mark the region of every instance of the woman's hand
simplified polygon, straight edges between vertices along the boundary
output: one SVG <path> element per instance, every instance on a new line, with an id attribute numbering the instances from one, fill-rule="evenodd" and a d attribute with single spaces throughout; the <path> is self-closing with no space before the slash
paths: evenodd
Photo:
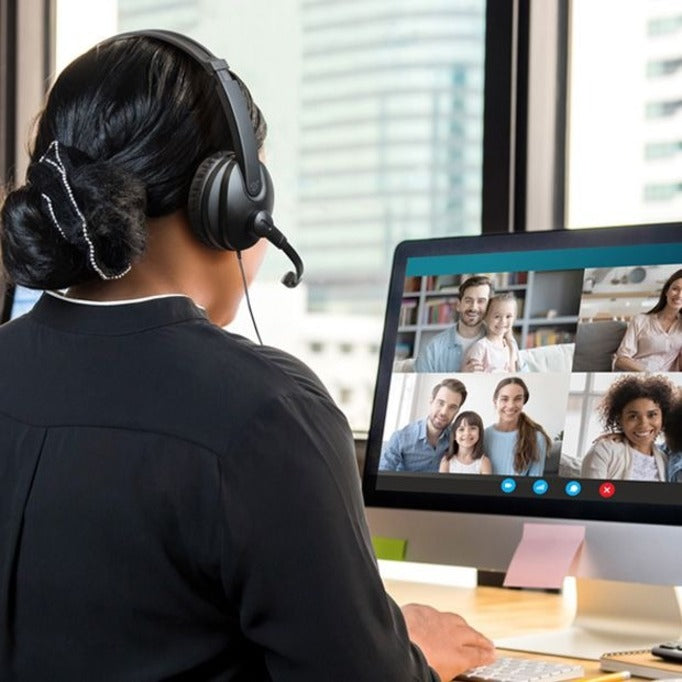
<path id="1" fill-rule="evenodd" d="M 464 619 L 457 614 L 439 611 L 428 606 L 410 603 L 402 608 L 411 641 L 419 647 L 430 665 L 438 674 L 443 681 L 451 680 L 457 675 L 471 668 L 492 663 L 495 656 L 495 648 L 491 641 L 468 625 Z"/>

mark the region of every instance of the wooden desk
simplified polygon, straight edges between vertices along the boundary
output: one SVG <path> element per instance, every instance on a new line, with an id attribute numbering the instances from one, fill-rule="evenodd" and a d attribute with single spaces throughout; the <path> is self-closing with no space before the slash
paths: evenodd
<path id="1" fill-rule="evenodd" d="M 423 603 L 445 611 L 453 611 L 465 618 L 469 624 L 493 640 L 500 638 L 541 632 L 550 629 L 560 629 L 569 625 L 573 614 L 562 595 L 537 591 L 508 589 L 492 587 L 454 587 L 386 579 L 384 583 L 387 591 L 400 606 L 409 603 Z M 506 655 L 579 662 L 584 668 L 586 677 L 594 677 L 605 674 L 599 670 L 598 660 L 572 659 L 498 649 Z"/>

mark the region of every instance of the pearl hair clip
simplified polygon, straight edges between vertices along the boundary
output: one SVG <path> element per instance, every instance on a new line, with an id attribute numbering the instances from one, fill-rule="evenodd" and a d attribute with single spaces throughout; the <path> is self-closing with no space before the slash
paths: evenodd
<path id="1" fill-rule="evenodd" d="M 122 272 L 110 276 L 104 272 L 97 262 L 94 245 L 88 230 L 87 222 L 76 201 L 67 177 L 66 170 L 59 153 L 59 144 L 58 140 L 53 140 L 40 158 L 38 163 L 45 163 L 53 167 L 59 175 L 71 205 L 79 220 L 83 237 L 88 245 L 88 260 L 92 268 L 102 280 L 109 280 L 120 279 L 130 271 L 131 267 L 129 264 Z M 54 210 L 52 200 L 47 194 L 41 192 L 41 196 L 44 201 L 53 224 L 64 239 L 69 241 L 56 216 Z"/>

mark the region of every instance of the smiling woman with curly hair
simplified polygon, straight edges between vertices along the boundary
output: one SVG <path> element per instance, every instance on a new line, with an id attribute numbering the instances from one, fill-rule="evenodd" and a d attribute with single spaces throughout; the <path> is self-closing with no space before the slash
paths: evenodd
<path id="1" fill-rule="evenodd" d="M 585 456 L 582 465 L 582 476 L 590 478 L 659 481 L 666 481 L 667 456 L 655 442 L 664 429 L 666 420 L 674 401 L 675 387 L 665 376 L 657 375 L 627 374 L 616 380 L 605 394 L 599 407 L 602 422 L 607 431 L 620 437 L 614 438 L 602 438 L 596 441 Z"/>

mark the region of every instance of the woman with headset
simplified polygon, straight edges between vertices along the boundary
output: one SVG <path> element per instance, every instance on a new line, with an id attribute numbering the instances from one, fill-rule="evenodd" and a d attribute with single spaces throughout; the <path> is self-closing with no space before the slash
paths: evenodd
<path id="1" fill-rule="evenodd" d="M 272 238 L 271 190 L 265 169 L 254 156 L 265 140 L 265 123 L 244 85 L 204 48 L 177 35 L 158 32 L 110 39 L 77 59 L 57 78 L 38 121 L 26 183 L 7 195 L 1 213 L 2 262 L 11 282 L 46 291 L 30 313 L 0 327 L 0 678 L 4 680 L 414 680 L 449 679 L 464 669 L 492 661 L 493 645 L 457 616 L 414 605 L 401 610 L 386 596 L 376 567 L 364 517 L 351 436 L 346 421 L 311 370 L 276 349 L 255 345 L 220 328 L 234 316 L 245 285 L 255 276 L 263 254 L 263 235 Z"/>

